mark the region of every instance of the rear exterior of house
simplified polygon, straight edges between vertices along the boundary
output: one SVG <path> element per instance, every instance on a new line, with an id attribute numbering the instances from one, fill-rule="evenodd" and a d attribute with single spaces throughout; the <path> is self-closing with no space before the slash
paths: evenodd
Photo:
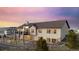
<path id="1" fill-rule="evenodd" d="M 64 39 L 67 34 L 70 27 L 69 26 L 68 21 L 64 20 L 60 21 L 54 21 L 44 22 L 34 23 L 24 24 L 18 28 L 22 31 L 23 29 L 25 30 L 24 31 L 29 33 L 27 34 L 25 39 L 29 39 L 30 37 L 31 40 L 35 40 L 36 41 L 42 37 L 44 39 L 45 39 L 48 44 L 52 44 L 55 43 L 60 42 Z M 26 28 L 24 29 L 25 25 L 26 26 L 30 26 L 29 27 L 27 30 Z M 23 33 L 24 32 L 22 32 L 22 33 Z M 22 36 L 22 35 L 21 34 L 21 36 Z"/>

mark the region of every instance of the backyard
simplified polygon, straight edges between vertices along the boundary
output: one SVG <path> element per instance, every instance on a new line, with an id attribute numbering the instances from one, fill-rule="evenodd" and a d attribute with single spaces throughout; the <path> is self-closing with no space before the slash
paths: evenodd
<path id="1" fill-rule="evenodd" d="M 32 41 L 28 41 L 18 40 L 7 38 L 2 39 L 4 38 L 0 38 L 0 50 L 5 51 L 36 51 L 36 42 Z M 49 45 L 49 51 L 71 51 L 73 49 L 69 49 L 66 45 L 65 47 L 65 42 L 62 42 L 62 44 L 57 44 Z"/>
<path id="2" fill-rule="evenodd" d="M 1 51 L 38 51 L 36 50 L 36 46 L 37 46 L 36 41 L 33 40 L 24 40 L 24 39 L 19 39 L 18 37 L 17 39 L 15 37 L 2 37 L 0 38 L 0 49 Z M 77 49 L 72 49 L 67 46 L 66 45 L 67 42 L 66 41 L 63 41 L 59 43 L 53 44 L 52 45 L 51 44 L 48 44 L 48 51 L 78 51 L 79 50 L 79 47 Z M 79 39 L 79 35 L 77 36 L 77 39 Z M 77 43 L 79 43 L 77 42 Z M 69 36 L 70 37 L 70 36 Z M 78 40 L 77 40 L 78 41 Z"/>

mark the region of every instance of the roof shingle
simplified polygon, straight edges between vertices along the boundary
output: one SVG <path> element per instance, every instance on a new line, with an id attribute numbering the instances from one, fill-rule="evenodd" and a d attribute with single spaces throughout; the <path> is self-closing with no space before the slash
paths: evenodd
<path id="1" fill-rule="evenodd" d="M 68 20 L 61 20 L 59 21 L 53 21 L 43 22 L 33 23 L 29 23 L 29 25 L 30 27 L 34 25 L 35 26 L 39 29 L 40 28 L 60 28 L 66 23 L 69 29 L 70 27 L 67 21 Z M 23 26 L 27 26 L 27 24 L 24 24 L 18 27 L 22 28 Z"/>

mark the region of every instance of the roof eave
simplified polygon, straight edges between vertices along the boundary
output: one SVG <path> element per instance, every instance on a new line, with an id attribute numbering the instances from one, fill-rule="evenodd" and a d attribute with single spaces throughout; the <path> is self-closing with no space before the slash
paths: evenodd
<path id="1" fill-rule="evenodd" d="M 68 21 L 66 19 L 66 23 L 68 27 L 69 29 L 70 27 Z"/>

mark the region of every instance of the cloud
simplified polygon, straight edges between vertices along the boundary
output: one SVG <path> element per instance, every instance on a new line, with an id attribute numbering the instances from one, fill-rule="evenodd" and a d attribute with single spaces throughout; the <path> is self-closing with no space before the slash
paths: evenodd
<path id="1" fill-rule="evenodd" d="M 59 13 L 56 15 L 61 16 L 66 16 L 78 18 L 79 16 L 79 8 L 75 7 L 62 7 L 61 9 L 60 7 Z"/>
<path id="2" fill-rule="evenodd" d="M 0 21 L 0 27 L 10 27 L 11 26 L 12 27 L 19 26 L 19 23 L 6 21 Z"/>
<path id="3" fill-rule="evenodd" d="M 76 25 L 79 25 L 78 23 L 79 21 L 78 22 L 79 18 L 79 8 L 77 7 L 0 7 L 0 21 L 4 21 L 8 23 L 8 21 L 11 22 L 15 23 L 19 24 L 17 23 L 21 24 L 25 22 L 25 20 L 29 20 L 30 22 L 43 21 L 56 20 L 64 20 L 66 18 L 69 22 L 72 27 L 74 26 L 75 27 L 79 27 Z"/>
<path id="4" fill-rule="evenodd" d="M 23 14 L 21 15 L 26 14 L 32 14 L 35 13 L 33 14 L 43 12 L 47 9 L 46 8 L 38 7 L 40 8 L 36 7 L 0 7 L 0 14 L 7 14 L 12 15 L 16 15 Z"/>

